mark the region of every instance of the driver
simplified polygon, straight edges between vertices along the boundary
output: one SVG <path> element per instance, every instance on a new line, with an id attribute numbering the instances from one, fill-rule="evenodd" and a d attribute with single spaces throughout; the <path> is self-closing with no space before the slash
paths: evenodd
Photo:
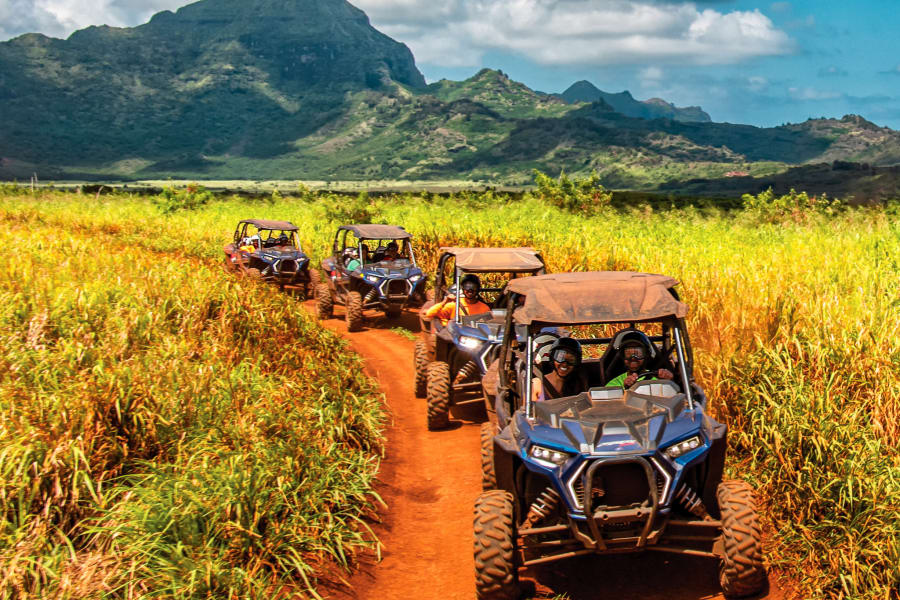
<path id="1" fill-rule="evenodd" d="M 362 251 L 362 258 L 358 257 L 355 251 L 351 253 L 351 259 L 347 264 L 347 271 L 356 271 L 362 269 L 363 265 L 369 262 L 369 250 L 367 244 L 360 244 Z"/>
<path id="2" fill-rule="evenodd" d="M 240 247 L 240 251 L 251 253 L 255 252 L 260 249 L 261 244 L 260 240 L 260 236 L 257 234 L 253 234 L 255 235 L 249 237 L 242 240 L 242 246 Z"/>
<path id="3" fill-rule="evenodd" d="M 464 294 L 460 301 L 460 306 L 463 316 L 467 316 L 488 313 L 492 310 L 480 297 L 481 284 L 479 278 L 475 275 L 470 273 L 461 278 L 460 285 Z M 424 318 L 429 319 L 439 318 L 442 326 L 446 326 L 449 320 L 455 318 L 456 305 L 455 300 L 455 295 L 449 292 L 442 302 L 435 304 L 426 311 Z"/>
<path id="4" fill-rule="evenodd" d="M 623 343 L 622 350 L 624 363 L 626 371 L 609 381 L 606 385 L 607 387 L 618 386 L 625 388 L 629 388 L 637 382 L 641 374 L 646 372 L 644 368 L 649 351 L 643 342 L 636 339 L 632 339 Z M 656 376 L 650 376 L 649 379 L 662 379 L 673 380 L 673 373 L 665 368 L 661 368 L 653 372 Z"/>
<path id="5" fill-rule="evenodd" d="M 534 401 L 538 401 L 571 396 L 584 392 L 588 389 L 587 380 L 581 367 L 582 357 L 581 345 L 576 339 L 568 337 L 560 337 L 549 349 L 548 354 L 552 367 L 551 371 L 545 375 L 533 378 L 532 384 Z"/>

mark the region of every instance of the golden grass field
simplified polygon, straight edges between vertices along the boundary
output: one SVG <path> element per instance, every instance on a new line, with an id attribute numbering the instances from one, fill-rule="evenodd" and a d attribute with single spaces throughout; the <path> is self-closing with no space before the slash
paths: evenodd
<path id="1" fill-rule="evenodd" d="M 449 199 L 410 193 L 374 200 L 306 191 L 263 199 L 217 198 L 193 210 L 163 214 L 151 198 L 121 194 L 98 196 L 7 188 L 0 199 L 3 243 L 11 260 L 2 274 L 0 316 L 0 493 L 0 586 L 12 597 L 77 597 L 99 581 L 117 597 L 271 597 L 275 588 L 308 587 L 293 569 L 309 578 L 326 559 L 342 562 L 369 539 L 360 519 L 372 508 L 371 481 L 379 456 L 382 415 L 371 386 L 342 344 L 276 291 L 221 273 L 221 248 L 240 218 L 289 219 L 300 226 L 305 249 L 318 260 L 327 252 L 336 224 L 345 219 L 400 223 L 414 234 L 420 265 L 429 273 L 442 245 L 531 245 L 541 250 L 551 271 L 625 269 L 669 274 L 680 280 L 700 377 L 716 416 L 731 426 L 728 468 L 757 486 L 767 529 L 767 561 L 785 577 L 796 598 L 897 599 L 900 586 L 900 217 L 895 207 L 813 210 L 803 203 L 768 211 L 684 207 L 659 210 L 646 205 L 598 211 L 594 216 L 574 215 L 530 194 L 516 201 L 494 193 L 461 193 Z M 344 450 L 336 464 L 322 458 L 337 446 Z M 341 393 L 337 381 L 351 382 Z"/>

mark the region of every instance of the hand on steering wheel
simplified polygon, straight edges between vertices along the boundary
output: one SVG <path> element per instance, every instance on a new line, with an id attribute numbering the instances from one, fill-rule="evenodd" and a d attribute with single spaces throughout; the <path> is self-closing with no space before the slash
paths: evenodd
<path id="1" fill-rule="evenodd" d="M 636 373 L 631 373 L 625 378 L 624 382 L 624 387 L 628 388 L 632 386 L 646 377 L 657 377 L 660 375 L 659 370 L 649 370 Z"/>

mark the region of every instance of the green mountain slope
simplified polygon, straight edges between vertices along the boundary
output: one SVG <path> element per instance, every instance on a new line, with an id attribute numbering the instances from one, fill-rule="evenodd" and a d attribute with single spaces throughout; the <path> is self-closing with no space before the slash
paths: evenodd
<path id="1" fill-rule="evenodd" d="M 343 0 L 203 0 L 174 12 L 159 13 L 147 24 L 133 28 L 88 28 L 63 41 L 32 34 L 0 44 L 0 96 L 5 118 L 0 130 L 0 180 L 39 173 L 42 179 L 85 178 L 338 179 L 485 179 L 501 183 L 527 183 L 532 169 L 579 174 L 598 172 L 608 185 L 646 189 L 681 181 L 748 176 L 766 177 L 795 165 L 828 161 L 860 161 L 876 166 L 900 163 L 900 134 L 851 115 L 768 129 L 672 117 L 650 119 L 625 115 L 620 94 L 588 103 L 569 104 L 559 97 L 535 91 L 489 68 L 462 82 L 442 80 L 427 86 L 407 47 L 372 29 L 365 14 Z"/>
<path id="2" fill-rule="evenodd" d="M 71 165 L 87 165 L 124 158 L 165 164 L 180 157 L 200 154 L 269 157 L 285 152 L 293 141 L 309 134 L 343 112 L 344 92 L 377 88 L 399 82 L 416 88 L 426 85 L 407 47 L 372 29 L 365 14 L 343 0 L 204 0 L 173 12 L 158 13 L 148 24 L 129 29 L 94 27 L 79 31 L 64 41 L 31 34 L 0 44 L 0 96 L 9 125 L 0 130 L 1 153 L 21 160 Z"/>

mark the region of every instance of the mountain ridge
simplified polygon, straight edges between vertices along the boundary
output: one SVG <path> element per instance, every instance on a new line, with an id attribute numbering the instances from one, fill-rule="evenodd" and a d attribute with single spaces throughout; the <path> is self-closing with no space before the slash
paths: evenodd
<path id="1" fill-rule="evenodd" d="M 585 79 L 574 83 L 558 96 L 570 104 L 581 102 L 591 103 L 602 100 L 626 116 L 649 119 L 660 118 L 668 118 L 680 121 L 691 122 L 712 122 L 711 117 L 698 106 L 678 107 L 660 98 L 653 98 L 643 101 L 636 100 L 627 89 L 618 93 L 604 92 Z"/>
<path id="2" fill-rule="evenodd" d="M 733 172 L 763 177 L 805 163 L 856 160 L 878 165 L 900 162 L 900 134 L 857 117 L 817 120 L 772 129 L 659 116 L 650 119 L 625 115 L 612 104 L 621 100 L 665 111 L 672 104 L 654 100 L 639 102 L 626 92 L 572 105 L 557 95 L 535 91 L 498 70 L 484 69 L 460 82 L 445 80 L 427 84 L 407 47 L 372 28 L 365 14 L 343 0 L 202 0 L 175 11 L 163 11 L 136 28 L 91 27 L 61 41 L 32 33 L 0 44 L 0 98 L 9 120 L 0 130 L 0 180 L 41 172 L 43 179 L 154 179 L 172 177 L 199 179 L 475 179 L 527 184 L 532 169 L 575 174 L 598 173 L 607 185 L 647 189 L 682 180 L 723 177 Z"/>

